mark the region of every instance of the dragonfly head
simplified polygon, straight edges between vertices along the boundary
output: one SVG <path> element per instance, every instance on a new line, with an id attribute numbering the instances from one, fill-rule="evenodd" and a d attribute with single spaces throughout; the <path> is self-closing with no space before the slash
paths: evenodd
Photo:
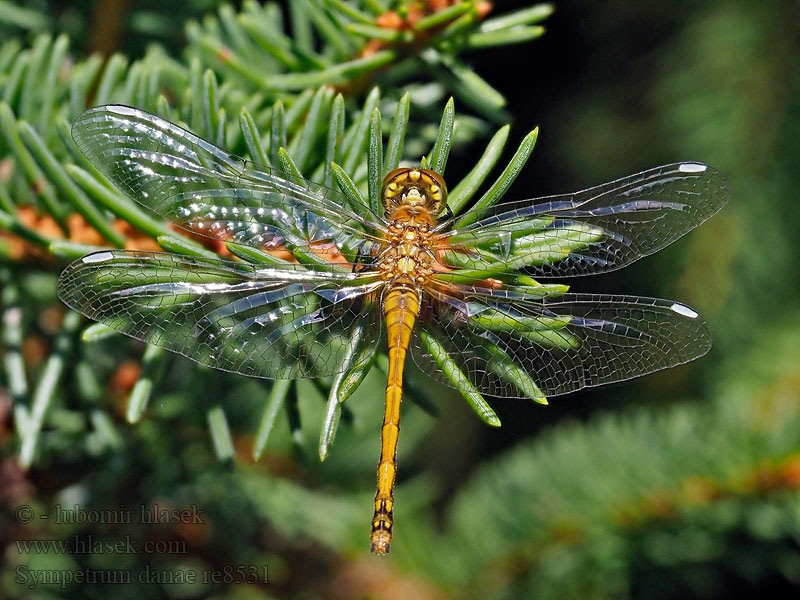
<path id="1" fill-rule="evenodd" d="M 388 217 L 394 215 L 401 209 L 405 212 L 426 212 L 433 218 L 440 213 L 446 202 L 447 190 L 446 185 L 441 175 L 432 170 L 416 168 L 399 168 L 392 171 L 385 177 L 381 190 L 382 201 Z"/>

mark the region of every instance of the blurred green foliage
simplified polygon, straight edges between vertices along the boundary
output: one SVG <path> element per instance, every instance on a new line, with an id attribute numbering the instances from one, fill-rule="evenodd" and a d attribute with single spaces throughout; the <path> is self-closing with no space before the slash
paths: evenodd
<path id="1" fill-rule="evenodd" d="M 381 108 L 387 116 L 409 90 L 412 119 L 404 155 L 415 158 L 430 150 L 447 93 L 468 106 L 464 85 L 491 85 L 508 96 L 508 106 L 460 118 L 450 164 L 454 181 L 474 163 L 490 122 L 513 114 L 512 147 L 537 123 L 543 126 L 537 151 L 509 194 L 510 199 L 578 189 L 664 162 L 694 158 L 714 165 L 729 176 L 734 199 L 724 211 L 680 243 L 618 273 L 575 283 L 574 289 L 651 294 L 685 300 L 710 320 L 716 346 L 704 360 L 623 386 L 564 397 L 546 407 L 510 402 L 497 407 L 504 426 L 496 432 L 485 427 L 453 397 L 413 371 L 408 377 L 412 395 L 436 400 L 437 417 L 410 405 L 403 418 L 395 545 L 388 561 L 366 556 L 367 513 L 372 495 L 384 379 L 375 369 L 344 406 L 337 438 L 324 464 L 317 459 L 320 428 L 326 415 L 325 389 L 304 381 L 276 417 L 260 462 L 249 460 L 270 385 L 211 371 L 98 330 L 88 343 L 76 334 L 85 324 L 61 319 L 53 282 L 61 264 L 45 249 L 13 261 L 10 237 L 0 236 L 2 332 L 0 390 L 0 535 L 6 565 L 0 574 L 2 597 L 329 598 L 730 598 L 790 596 L 800 587 L 800 251 L 800 171 L 800 60 L 796 2 L 643 3 L 563 1 L 537 44 L 489 49 L 369 71 L 370 84 L 346 93 L 348 126 L 362 112 L 372 83 L 382 82 Z M 280 75 L 326 68 L 282 62 L 258 47 L 234 10 L 209 2 L 123 4 L 118 21 L 111 21 L 113 57 L 94 88 L 102 63 L 83 54 L 106 46 L 95 36 L 94 3 L 29 1 L 0 8 L 5 44 L 0 51 L 0 84 L 6 109 L 1 111 L 0 211 L 31 203 L 66 219 L 66 190 L 34 149 L 37 136 L 61 163 L 81 160 L 65 144 L 68 123 L 92 100 L 123 100 L 180 117 L 201 132 L 223 113 L 226 147 L 241 153 L 253 153 L 238 118 L 242 105 L 268 139 L 275 99 L 285 103 L 289 134 L 299 131 L 315 91 L 261 89 L 250 68 L 265 61 Z M 47 586 L 20 579 L 20 572 L 115 570 L 136 574 L 219 573 L 236 566 L 269 565 L 269 584 L 148 584 Z M 25 552 L 19 540 L 73 540 L 170 541 L 160 552 Z M 27 524 L 19 506 L 53 516 L 56 504 L 85 511 L 131 508 L 138 514 L 129 524 L 62 524 L 38 518 Z M 138 510 L 153 507 L 202 510 L 202 524 L 143 524 Z M 0 227 L 45 248 L 56 230 L 5 219 Z M 209 50 L 215 40 L 248 58 L 238 71 Z M 40 420 L 35 448 L 21 441 L 14 428 Z M 322 43 L 317 54 L 337 65 L 348 52 Z M 306 36 L 292 9 L 287 32 L 294 41 Z M 344 43 L 365 43 L 356 26 Z M 367 13 L 384 2 L 366 0 L 357 6 Z M 216 90 L 217 110 L 207 111 L 209 90 Z M 483 78 L 476 80 L 461 67 L 469 62 Z M 52 248 L 70 256 L 81 248 L 60 246 Z M 355 178 L 366 191 L 365 164 Z M 66 178 L 80 183 L 79 172 L 68 167 Z M 242 13 L 260 14 L 252 3 Z"/>

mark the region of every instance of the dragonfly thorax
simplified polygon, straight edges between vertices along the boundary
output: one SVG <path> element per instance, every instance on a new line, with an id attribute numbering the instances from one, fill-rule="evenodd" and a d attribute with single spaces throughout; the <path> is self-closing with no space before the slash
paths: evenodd
<path id="1" fill-rule="evenodd" d="M 416 285 L 422 285 L 432 273 L 432 266 L 434 262 L 434 255 L 431 249 L 431 240 L 432 231 L 430 218 L 426 214 L 406 216 L 401 219 L 396 219 L 391 222 L 388 228 L 388 245 L 380 255 L 379 268 L 385 281 L 410 283 Z"/>

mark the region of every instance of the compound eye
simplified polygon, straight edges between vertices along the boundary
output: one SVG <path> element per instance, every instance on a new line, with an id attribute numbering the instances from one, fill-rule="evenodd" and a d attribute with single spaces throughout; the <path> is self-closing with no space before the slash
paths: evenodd
<path id="1" fill-rule="evenodd" d="M 403 191 L 404 184 L 408 178 L 408 173 L 414 169 L 407 168 L 398 168 L 393 170 L 386 175 L 382 183 L 381 189 L 381 193 L 384 198 L 387 194 L 391 197 L 397 195 Z"/>
<path id="2" fill-rule="evenodd" d="M 425 178 L 427 183 L 426 192 L 429 198 L 431 204 L 430 208 L 434 214 L 438 214 L 446 203 L 447 197 L 447 186 L 442 176 L 438 173 L 432 170 L 426 169 L 420 169 L 421 172 Z"/>
<path id="3" fill-rule="evenodd" d="M 405 190 L 409 172 L 414 170 L 408 167 L 395 169 L 386 175 L 381 186 L 381 199 L 385 210 L 389 212 L 402 200 L 402 196 Z"/>
<path id="4" fill-rule="evenodd" d="M 447 187 L 445 182 L 443 178 L 440 174 L 435 171 L 431 170 L 422 171 L 436 181 L 436 185 L 440 188 L 443 196 L 443 200 L 446 200 L 447 193 Z"/>

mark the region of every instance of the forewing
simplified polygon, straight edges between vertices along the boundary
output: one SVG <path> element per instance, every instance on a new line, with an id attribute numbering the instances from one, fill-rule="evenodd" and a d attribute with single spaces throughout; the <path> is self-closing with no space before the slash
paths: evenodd
<path id="1" fill-rule="evenodd" d="M 291 264 L 261 268 L 249 264 L 168 254 L 113 250 L 94 253 L 72 262 L 62 273 L 58 282 L 58 296 L 71 308 L 124 334 L 183 355 L 205 365 L 250 376 L 270 378 L 322 377 L 344 370 L 345 358 L 354 355 L 369 357 L 381 334 L 380 308 L 372 299 L 377 282 L 354 274 L 311 269 Z M 356 324 L 365 332 L 359 337 L 350 334 Z"/>
<path id="2" fill-rule="evenodd" d="M 444 262 L 457 267 L 497 272 L 524 270 L 536 277 L 558 277 L 587 275 L 615 270 L 665 247 L 716 213 L 727 201 L 729 193 L 725 179 L 712 167 L 697 162 L 683 162 L 659 167 L 576 193 L 528 200 L 494 207 L 478 215 L 478 221 L 440 237 Z"/>
<path id="3" fill-rule="evenodd" d="M 341 194 L 312 182 L 292 183 L 272 169 L 243 159 L 227 152 L 180 127 L 147 112 L 121 105 L 109 105 L 92 109 L 79 116 L 73 125 L 72 135 L 81 152 L 105 175 L 133 199 L 179 226 L 213 238 L 236 242 L 262 249 L 284 248 L 306 250 L 312 247 L 318 252 L 332 244 L 342 253 L 352 258 L 361 244 L 367 240 L 375 241 L 383 227 L 382 220 L 363 207 L 364 217 L 350 210 Z"/>
<path id="4" fill-rule="evenodd" d="M 630 296 L 540 293 L 533 289 L 507 287 L 502 290 L 451 284 L 429 290 L 412 342 L 412 356 L 420 368 L 442 383 L 453 385 L 441 370 L 419 334 L 423 330 L 436 339 L 480 392 L 501 397 L 525 397 L 524 387 L 514 383 L 529 380 L 546 396 L 555 396 L 584 388 L 625 380 L 684 363 L 704 355 L 711 347 L 711 335 L 704 320 L 689 307 L 671 301 Z"/>

